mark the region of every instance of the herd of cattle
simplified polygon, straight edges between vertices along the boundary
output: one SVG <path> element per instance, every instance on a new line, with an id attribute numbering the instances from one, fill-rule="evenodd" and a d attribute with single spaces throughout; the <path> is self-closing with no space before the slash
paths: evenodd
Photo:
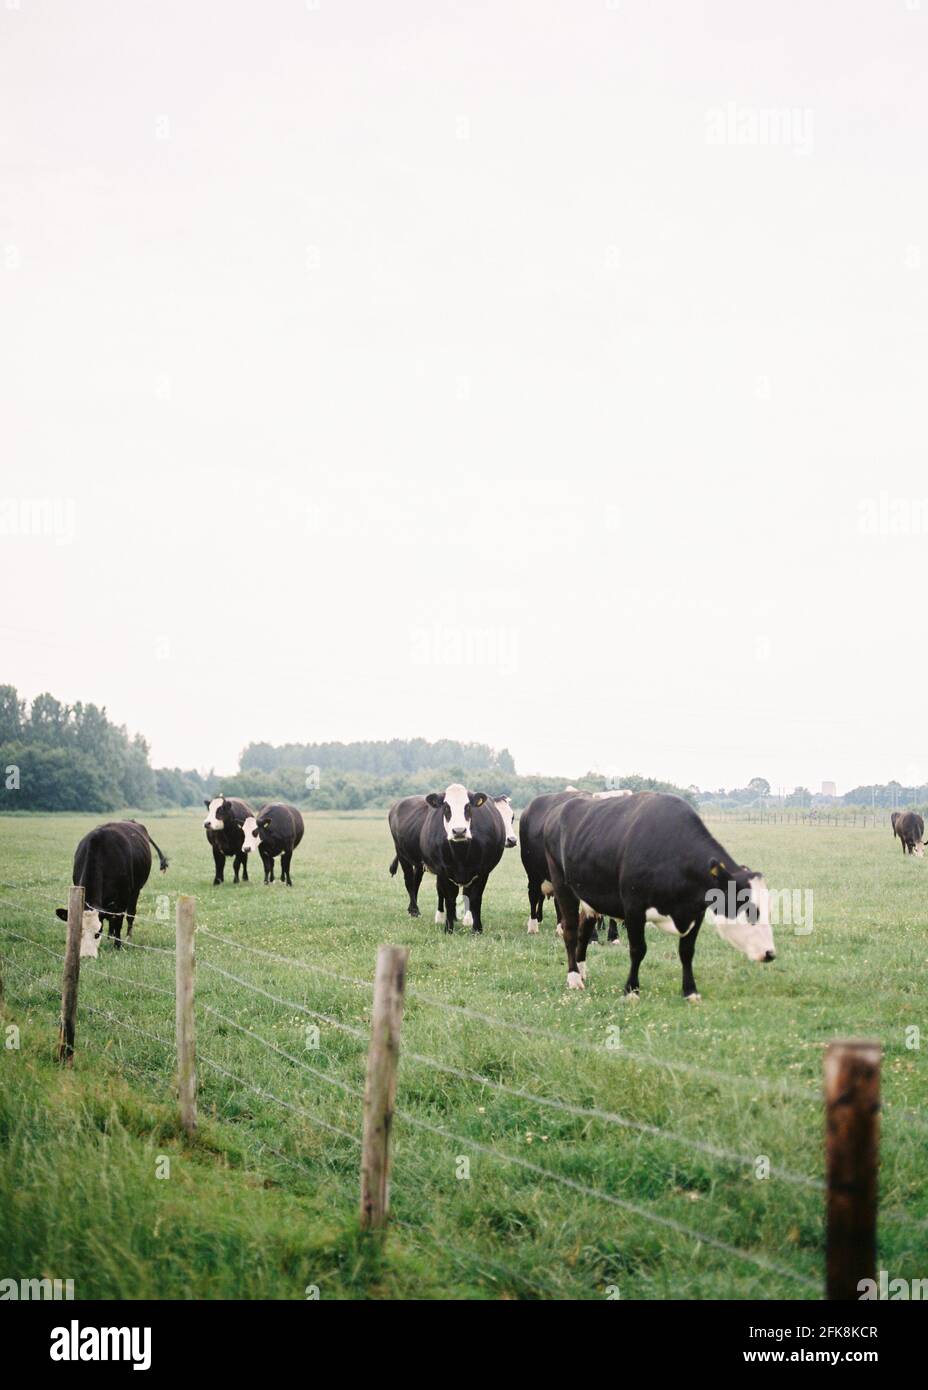
<path id="1" fill-rule="evenodd" d="M 762 874 L 734 861 L 690 805 L 674 795 L 651 792 L 583 792 L 571 786 L 561 792 L 537 796 L 521 813 L 518 841 L 528 881 L 529 934 L 539 933 L 546 899 L 553 899 L 567 955 L 567 987 L 584 988 L 587 950 L 602 920 L 610 918 L 609 941 L 618 940 L 617 921 L 625 922 L 631 965 L 624 992 L 639 994 L 639 968 L 646 954 L 645 925 L 655 925 L 678 938 L 684 998 L 699 999 L 692 968 L 696 939 L 707 914 L 722 938 L 754 962 L 769 962 L 775 958 L 769 894 Z M 418 895 L 425 872 L 434 876 L 437 895 L 436 922 L 452 933 L 456 924 L 458 890 L 464 895 L 463 925 L 481 933 L 483 898 L 490 873 L 517 842 L 514 813 L 509 796 L 490 797 L 453 782 L 443 791 L 403 798 L 390 808 L 388 821 L 395 848 L 390 875 L 402 868 L 410 916 L 419 917 Z M 140 894 L 150 876 L 154 848 L 163 873 L 169 863 L 143 825 L 131 820 L 100 825 L 82 838 L 75 852 L 72 881 L 86 890 L 80 955 L 96 956 L 105 922 L 118 949 L 124 920 L 130 937 Z M 280 859 L 280 881 L 292 887 L 291 859 L 305 832 L 302 816 L 295 807 L 273 802 L 255 813 L 245 800 L 220 796 L 208 800 L 203 826 L 214 858 L 214 885 L 223 883 L 226 859 L 232 858 L 234 882 L 248 881 L 248 855 L 257 849 L 263 863 L 265 885 L 274 882 L 274 860 Z M 916 812 L 893 812 L 893 835 L 901 840 L 904 853 L 923 856 L 924 821 Z M 67 910 L 58 908 L 57 917 L 67 921 Z"/>

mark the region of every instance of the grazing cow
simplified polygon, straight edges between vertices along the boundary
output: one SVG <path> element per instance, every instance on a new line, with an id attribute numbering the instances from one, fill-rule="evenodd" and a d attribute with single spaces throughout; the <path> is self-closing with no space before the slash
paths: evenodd
<path id="1" fill-rule="evenodd" d="M 453 783 L 442 793 L 430 793 L 425 798 L 428 809 L 420 830 L 420 857 L 425 868 L 436 875 L 439 904 L 436 921 L 443 924 L 446 932 L 452 932 L 456 921 L 456 904 L 458 888 L 466 890 L 467 905 L 463 922 L 476 933 L 482 932 L 481 908 L 483 895 L 489 874 L 502 857 L 507 837 L 501 812 L 487 804 L 487 794 L 471 792 L 461 785 Z"/>
<path id="2" fill-rule="evenodd" d="M 924 820 L 919 814 L 910 810 L 901 812 L 893 812 L 891 818 L 894 836 L 901 840 L 903 854 L 913 854 L 917 857 L 924 857 Z"/>
<path id="3" fill-rule="evenodd" d="M 203 823 L 208 841 L 212 849 L 215 867 L 214 885 L 221 885 L 224 880 L 225 857 L 233 856 L 234 883 L 238 884 L 240 871 L 244 882 L 248 882 L 247 857 L 243 850 L 243 826 L 246 819 L 254 816 L 254 811 L 247 802 L 238 798 L 227 798 L 221 794 L 217 797 L 205 801 L 208 813 Z"/>
<path id="4" fill-rule="evenodd" d="M 260 854 L 264 869 L 264 882 L 269 885 L 274 879 L 274 860 L 279 854 L 281 858 L 280 871 L 281 882 L 291 886 L 290 866 L 293 853 L 303 837 L 304 823 L 300 811 L 295 807 L 282 803 L 270 803 L 260 810 L 256 816 L 248 816 L 243 823 L 243 853 L 247 854 L 256 848 Z"/>
<path id="5" fill-rule="evenodd" d="M 409 899 L 407 910 L 411 917 L 421 916 L 417 899 L 425 867 L 422 856 L 421 832 L 430 808 L 425 795 L 413 795 L 394 802 L 388 814 L 388 821 L 396 852 L 389 868 L 390 876 L 395 876 L 398 867 L 402 867 L 405 884 Z M 514 813 L 508 795 L 492 797 L 490 803 L 501 820 L 506 848 L 515 847 Z M 439 887 L 436 923 L 446 923 L 445 900 Z M 465 925 L 473 925 L 473 912 L 468 900 L 463 921 Z"/>
<path id="6" fill-rule="evenodd" d="M 127 920 L 127 940 L 131 937 L 139 896 L 149 877 L 152 862 L 151 847 L 158 853 L 161 873 L 168 869 L 168 861 L 143 826 L 131 820 L 103 824 L 85 835 L 78 844 L 73 861 L 72 882 L 85 890 L 80 956 L 96 958 L 104 921 L 109 922 L 109 936 L 114 939 L 116 949 L 120 949 L 123 918 Z M 68 910 L 61 908 L 55 910 L 58 918 L 67 922 Z"/>
<path id="7" fill-rule="evenodd" d="M 650 922 L 678 937 L 684 998 L 699 999 L 692 968 L 697 936 L 707 909 L 712 909 L 718 934 L 754 961 L 771 961 L 776 957 L 769 917 L 769 894 L 762 875 L 734 862 L 691 807 L 679 797 L 645 791 L 626 798 L 601 800 L 569 798 L 547 814 L 543 834 L 549 878 L 547 889 L 556 895 L 562 914 L 570 988 L 584 988 L 586 950 L 595 914 L 606 914 L 625 921 L 632 966 L 625 987 L 626 995 L 639 994 L 639 967 L 646 953 L 645 924 Z"/>

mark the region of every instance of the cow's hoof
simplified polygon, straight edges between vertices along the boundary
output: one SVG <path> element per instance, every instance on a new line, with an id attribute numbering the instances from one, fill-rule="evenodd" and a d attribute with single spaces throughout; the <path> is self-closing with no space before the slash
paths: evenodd
<path id="1" fill-rule="evenodd" d="M 626 990 L 624 997 L 625 1002 L 631 1002 L 636 1003 L 640 1002 L 640 993 L 638 989 Z"/>
<path id="2" fill-rule="evenodd" d="M 610 940 L 608 944 L 614 946 L 618 946 L 620 943 L 620 937 L 616 937 Z"/>
<path id="3" fill-rule="evenodd" d="M 445 934 L 453 934 L 454 928 L 452 924 L 446 924 L 444 927 Z"/>
<path id="4" fill-rule="evenodd" d="M 417 907 L 411 907 L 407 909 L 409 917 L 418 918 L 422 915 Z"/>
<path id="5" fill-rule="evenodd" d="M 558 923 L 555 930 L 556 932 L 556 936 L 562 939 L 564 934 L 562 924 Z"/>
<path id="6" fill-rule="evenodd" d="M 474 921 L 472 913 L 469 910 L 464 916 L 461 923 L 466 927 L 473 927 Z"/>
<path id="7" fill-rule="evenodd" d="M 567 987 L 570 989 L 585 989 L 583 977 L 578 971 L 570 971 L 567 977 Z"/>
<path id="8" fill-rule="evenodd" d="M 436 925 L 446 925 L 446 914 L 440 911 L 436 911 L 434 920 Z"/>
<path id="9" fill-rule="evenodd" d="M 536 919 L 532 918 L 528 921 L 527 932 L 529 934 L 539 934 L 539 925 Z"/>
<path id="10" fill-rule="evenodd" d="M 474 925 L 470 928 L 473 935 L 482 935 L 482 926 Z"/>
<path id="11" fill-rule="evenodd" d="M 683 996 L 687 1002 L 701 1002 L 701 995 L 695 991 L 691 993 Z"/>

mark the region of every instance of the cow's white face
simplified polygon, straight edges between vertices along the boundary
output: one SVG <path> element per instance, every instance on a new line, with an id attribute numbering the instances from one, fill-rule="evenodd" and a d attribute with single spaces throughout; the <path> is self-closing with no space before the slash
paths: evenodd
<path id="1" fill-rule="evenodd" d="M 920 858 L 924 857 L 924 846 L 923 842 L 916 842 L 913 849 L 914 856 Z"/>
<path id="2" fill-rule="evenodd" d="M 769 912 L 769 891 L 762 876 L 758 874 L 749 879 L 749 890 L 745 900 L 738 906 L 734 917 L 715 911 L 714 923 L 721 938 L 740 951 L 749 959 L 756 962 L 769 962 L 775 958 L 774 941 Z M 745 897 L 743 892 L 737 895 L 740 900 Z"/>
<path id="3" fill-rule="evenodd" d="M 80 948 L 80 957 L 98 958 L 99 941 L 102 931 L 102 921 L 97 911 L 84 909 L 82 916 L 82 924 Z"/>
<path id="4" fill-rule="evenodd" d="M 257 819 L 253 816 L 248 816 L 243 823 L 242 827 L 244 835 L 244 839 L 242 847 L 242 852 L 246 853 L 257 850 L 260 842 L 260 837 Z"/>
<path id="5" fill-rule="evenodd" d="M 211 800 L 208 804 L 208 810 L 207 815 L 203 822 L 204 828 L 212 830 L 222 830 L 224 827 L 224 821 L 218 817 L 218 811 L 225 799 L 224 797 L 218 797 Z"/>
<path id="6" fill-rule="evenodd" d="M 514 848 L 517 842 L 514 825 L 514 812 L 508 796 L 493 798 L 493 802 L 503 821 L 505 836 L 505 848 Z"/>
<path id="7" fill-rule="evenodd" d="M 450 784 L 443 793 L 430 793 L 426 799 L 430 806 L 442 809 L 446 838 L 452 843 L 463 843 L 472 839 L 472 827 L 471 818 L 472 810 L 486 803 L 486 795 L 482 793 L 471 794 L 462 784 Z"/>

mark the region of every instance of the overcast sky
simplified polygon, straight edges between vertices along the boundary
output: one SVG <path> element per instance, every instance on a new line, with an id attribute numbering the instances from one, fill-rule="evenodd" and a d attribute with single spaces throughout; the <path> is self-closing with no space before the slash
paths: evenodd
<path id="1" fill-rule="evenodd" d="M 449 736 L 510 747 L 520 771 L 644 773 L 715 788 L 764 775 L 774 784 L 928 779 L 920 710 L 926 674 L 924 567 L 928 533 L 925 402 L 928 397 L 928 183 L 926 179 L 928 0 L 614 0 L 450 2 L 307 0 L 3 0 L 0 4 L 0 405 L 2 425 L 0 674 L 26 694 L 96 701 L 151 741 L 154 763 L 231 770 L 247 741 Z"/>

